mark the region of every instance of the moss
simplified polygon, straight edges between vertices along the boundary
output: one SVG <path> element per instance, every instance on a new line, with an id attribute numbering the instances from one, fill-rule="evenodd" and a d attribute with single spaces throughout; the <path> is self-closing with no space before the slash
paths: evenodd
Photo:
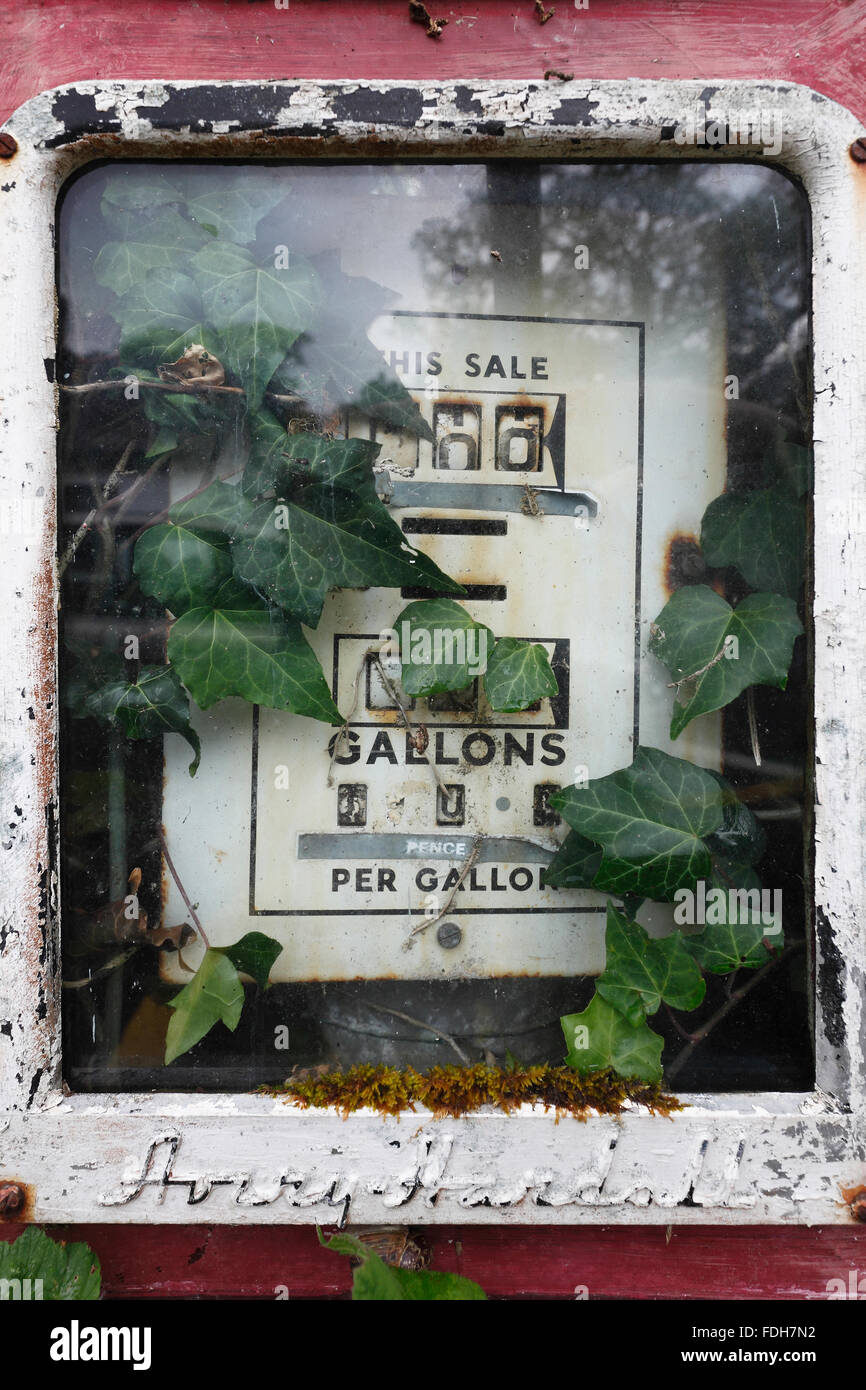
<path id="1" fill-rule="evenodd" d="M 582 1075 L 565 1066 L 543 1065 L 502 1069 L 481 1064 L 468 1067 L 438 1066 L 423 1074 L 410 1067 L 403 1070 L 383 1065 L 361 1064 L 344 1071 L 289 1078 L 280 1088 L 263 1087 L 263 1091 L 305 1108 L 335 1107 L 344 1117 L 361 1108 L 370 1108 L 391 1117 L 422 1104 L 438 1116 L 460 1116 L 489 1104 L 509 1113 L 523 1104 L 538 1104 L 559 1114 L 570 1114 L 582 1121 L 592 1112 L 608 1115 L 621 1113 L 627 1101 L 643 1105 L 653 1112 L 665 1115 L 684 1108 L 675 1096 L 664 1093 L 659 1085 L 620 1077 L 608 1070 Z"/>

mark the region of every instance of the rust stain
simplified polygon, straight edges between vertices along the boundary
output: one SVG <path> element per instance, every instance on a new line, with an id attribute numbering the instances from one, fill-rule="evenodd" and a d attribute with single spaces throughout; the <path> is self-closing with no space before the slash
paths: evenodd
<path id="1" fill-rule="evenodd" d="M 861 1223 L 866 1222 L 866 1184 L 850 1188 L 839 1188 L 845 1203 L 849 1208 L 853 1219 Z"/>
<path id="2" fill-rule="evenodd" d="M 665 548 L 662 569 L 662 579 L 666 594 L 670 596 L 681 587 L 705 583 L 707 578 L 707 569 L 698 538 L 693 533 L 683 532 L 674 532 L 668 540 Z"/>
<path id="3" fill-rule="evenodd" d="M 52 918 L 56 903 L 53 833 L 57 823 L 56 776 L 56 676 L 55 663 L 57 612 L 55 583 L 56 563 L 56 511 L 54 488 L 45 496 L 40 561 L 31 592 L 32 619 L 27 631 L 30 662 L 30 687 L 23 696 L 21 718 L 32 721 L 31 742 L 34 751 L 35 813 L 41 822 L 32 828 L 30 840 L 32 850 L 23 891 L 26 898 L 28 919 L 35 929 L 28 931 L 23 943 L 28 982 L 45 1006 L 49 1031 L 54 1032 L 56 1002 L 41 972 L 50 973 L 54 965 L 52 946 Z"/>
<path id="4" fill-rule="evenodd" d="M 20 1189 L 23 1199 L 18 1206 L 10 1206 L 5 1210 L 0 1210 L 0 1226 L 6 1225 L 29 1224 L 34 1220 L 35 1200 L 36 1195 L 35 1186 L 13 1176 L 8 1177 L 4 1176 L 0 1181 L 0 1190 L 11 1187 Z"/>

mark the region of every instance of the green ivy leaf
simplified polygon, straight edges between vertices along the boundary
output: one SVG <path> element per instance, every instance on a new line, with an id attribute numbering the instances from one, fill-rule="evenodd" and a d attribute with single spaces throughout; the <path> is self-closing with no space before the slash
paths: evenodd
<path id="1" fill-rule="evenodd" d="M 242 485 L 247 496 L 259 496 L 273 491 L 283 463 L 283 456 L 290 438 L 285 427 L 276 416 L 264 407 L 250 414 L 250 451 L 244 471 Z"/>
<path id="2" fill-rule="evenodd" d="M 36 1226 L 28 1225 L 13 1242 L 0 1242 L 0 1281 L 31 1280 L 31 1296 L 35 1297 L 35 1280 L 42 1281 L 41 1298 L 45 1301 L 98 1301 L 101 1288 L 101 1270 L 99 1258 L 87 1244 L 82 1242 L 56 1242 Z"/>
<path id="3" fill-rule="evenodd" d="M 142 281 L 147 272 L 158 267 L 172 267 L 179 270 L 187 270 L 189 257 L 199 249 L 208 238 L 205 232 L 169 206 L 159 205 L 150 216 L 139 210 L 123 215 L 130 220 L 121 240 L 107 242 L 98 253 L 94 265 L 94 274 L 97 281 L 122 296 Z"/>
<path id="4" fill-rule="evenodd" d="M 444 1272 L 424 1270 L 405 1270 L 388 1265 L 367 1244 L 355 1237 L 340 1233 L 325 1241 L 317 1227 L 320 1244 L 333 1252 L 350 1256 L 360 1262 L 354 1271 L 352 1301 L 486 1301 L 486 1296 L 480 1286 L 465 1277 Z"/>
<path id="5" fill-rule="evenodd" d="M 771 488 L 745 493 L 725 493 L 709 504 L 702 521 L 701 544 L 707 564 L 714 567 L 734 566 L 753 589 L 783 594 L 795 599 L 799 597 L 802 586 L 805 544 L 805 513 L 802 505 L 781 489 Z"/>
<path id="6" fill-rule="evenodd" d="M 546 887 L 563 888 L 590 888 L 601 865 L 603 854 L 599 847 L 572 829 L 542 873 L 542 885 Z"/>
<path id="7" fill-rule="evenodd" d="M 795 638 L 803 632 L 794 601 L 778 594 L 754 592 L 733 608 L 708 585 L 680 587 L 673 595 L 654 623 L 649 649 L 666 666 L 679 685 L 670 730 L 671 739 L 676 738 L 692 719 L 727 705 L 749 686 L 761 684 L 785 689 Z"/>
<path id="8" fill-rule="evenodd" d="M 282 389 L 297 391 L 316 414 L 325 415 L 338 408 L 353 408 L 393 427 L 432 441 L 432 432 L 411 394 L 366 335 L 368 327 L 394 297 L 391 292 L 367 278 L 347 275 L 340 269 L 338 253 L 327 252 L 315 258 L 314 264 L 323 286 L 323 306 L 312 331 L 301 338 L 277 373 Z"/>
<path id="9" fill-rule="evenodd" d="M 569 787 L 551 796 L 550 803 L 576 831 L 601 845 L 605 853 L 593 886 L 615 894 L 633 893 L 659 900 L 670 900 L 675 889 L 694 886 L 698 879 L 710 875 L 710 853 L 704 838 L 719 827 L 723 819 L 723 793 L 717 782 L 705 770 L 653 748 L 639 747 L 631 766 L 590 782 L 583 788 Z"/>
<path id="10" fill-rule="evenodd" d="M 541 645 L 506 636 L 497 642 L 488 661 L 484 679 L 485 692 L 492 709 L 498 711 L 512 712 L 524 709 L 542 698 L 556 696 L 558 685 L 545 650 Z"/>
<path id="11" fill-rule="evenodd" d="M 100 720 L 119 723 L 125 735 L 132 739 L 148 739 L 170 732 L 180 733 L 194 751 L 194 758 L 188 769 L 193 777 L 199 766 L 201 751 L 199 738 L 189 721 L 189 701 L 175 670 L 165 666 L 141 666 L 136 683 L 121 680 L 108 682 L 86 697 L 85 708 L 87 713 Z"/>
<path id="12" fill-rule="evenodd" d="M 275 612 L 262 600 L 234 580 L 228 580 L 208 603 L 186 611 L 172 626 L 168 642 L 168 656 L 195 701 L 203 710 L 227 697 L 236 696 L 258 704 L 316 718 L 330 724 L 342 723 L 317 659 L 296 621 Z"/>
<path id="13" fill-rule="evenodd" d="M 703 1001 L 706 987 L 697 965 L 684 946 L 682 934 L 678 930 L 665 938 L 651 939 L 644 928 L 609 903 L 607 913 L 605 970 L 596 982 L 597 993 L 622 1014 L 636 1028 L 645 1016 L 656 1013 L 662 1001 L 676 1010 L 693 1010 Z"/>
<path id="14" fill-rule="evenodd" d="M 276 467 L 275 484 L 277 491 L 281 492 L 299 482 L 310 481 L 329 487 L 357 494 L 369 500 L 376 501 L 374 462 L 380 450 L 380 444 L 359 438 L 333 439 L 309 433 L 287 435 L 282 453 Z"/>
<path id="15" fill-rule="evenodd" d="M 190 276 L 171 266 L 161 266 L 148 272 L 139 283 L 122 295 L 112 314 L 121 325 L 120 356 L 124 363 L 175 362 L 192 343 L 201 343 L 212 352 L 216 352 L 216 342 L 205 324 L 201 293 Z"/>
<path id="16" fill-rule="evenodd" d="M 309 262 L 295 257 L 286 270 L 257 264 L 250 252 L 228 242 L 210 241 L 191 261 L 193 276 L 201 291 L 207 319 L 218 336 L 220 361 L 235 373 L 245 388 L 248 410 L 257 411 L 273 374 L 298 336 L 308 327 L 320 302 L 318 278 Z"/>
<path id="17" fill-rule="evenodd" d="M 215 235 L 243 245 L 254 241 L 258 224 L 286 195 L 285 185 L 281 185 L 278 171 L 257 171 L 248 167 L 230 174 L 223 166 L 216 180 L 210 171 L 185 171 L 184 192 L 186 206 L 190 216 Z"/>
<path id="18" fill-rule="evenodd" d="M 102 198 L 102 210 L 110 215 L 113 210 L 125 211 L 140 214 L 166 203 L 181 203 L 182 196 L 178 188 L 160 173 L 142 174 L 133 168 L 120 166 L 111 168 Z"/>
<path id="19" fill-rule="evenodd" d="M 756 915 L 749 908 L 761 899 L 752 899 L 752 904 L 742 895 L 761 891 L 761 883 L 754 871 L 743 865 L 721 864 L 708 881 L 704 928 L 700 933 L 685 935 L 684 940 L 686 948 L 705 971 L 718 974 L 727 974 L 740 968 L 755 969 L 765 965 L 771 957 L 763 943 L 765 939 L 771 941 L 775 950 L 783 947 L 783 934 L 758 921 L 750 920 Z M 675 919 L 689 926 L 688 913 L 679 905 L 675 911 Z M 720 891 L 723 896 L 712 898 L 713 890 Z M 738 895 L 731 897 L 731 890 Z"/>
<path id="20" fill-rule="evenodd" d="M 270 411 L 261 408 L 251 419 L 251 448 L 243 480 L 244 493 L 253 496 L 284 490 L 307 480 L 353 492 L 372 500 L 376 499 L 373 464 L 380 449 L 378 444 L 360 438 L 332 439 L 306 432 L 291 435 Z"/>
<path id="21" fill-rule="evenodd" d="M 279 942 L 260 932 L 254 931 L 245 934 L 236 944 L 221 949 L 235 967 L 239 973 L 251 976 L 262 990 L 267 988 L 271 969 L 283 949 Z"/>
<path id="22" fill-rule="evenodd" d="M 651 1030 L 644 1019 L 636 1027 L 629 1023 L 626 1018 L 596 993 L 585 1010 L 560 1018 L 568 1050 L 565 1063 L 581 1074 L 610 1068 L 625 1078 L 635 1077 L 646 1082 L 660 1081 L 662 1076 L 661 1059 L 663 1039 Z"/>
<path id="23" fill-rule="evenodd" d="M 153 525 L 140 536 L 135 548 L 133 568 L 143 592 L 159 599 L 171 613 L 178 615 L 205 602 L 232 574 L 232 558 L 227 538 L 219 534 L 204 535 L 189 527 L 170 523 Z"/>
<path id="24" fill-rule="evenodd" d="M 419 585 L 455 593 L 464 591 L 421 552 L 411 547 L 383 504 L 376 500 L 312 482 L 294 489 L 290 497 L 263 503 L 255 510 L 244 534 L 235 545 L 235 573 L 309 626 L 317 626 L 327 592 L 334 587 L 348 587 Z"/>
<path id="25" fill-rule="evenodd" d="M 192 980 L 168 1004 L 174 1012 L 169 1022 L 166 1037 L 165 1066 L 191 1048 L 204 1037 L 217 1022 L 222 1021 L 230 1031 L 234 1031 L 240 1019 L 244 1000 L 243 988 L 236 968 L 223 950 L 209 948 Z"/>
<path id="26" fill-rule="evenodd" d="M 168 523 L 154 525 L 144 532 L 136 544 L 133 567 L 143 593 L 159 598 L 175 616 L 206 602 L 232 574 L 231 539 L 254 509 L 238 487 L 219 479 L 203 491 L 174 505 L 170 510 Z"/>
<path id="27" fill-rule="evenodd" d="M 401 683 L 406 695 L 425 696 L 466 688 L 485 667 L 487 655 L 493 648 L 495 638 L 491 630 L 474 620 L 460 604 L 448 599 L 437 598 L 412 602 L 399 614 L 395 626 L 399 641 L 402 673 Z"/>
<path id="28" fill-rule="evenodd" d="M 169 513 L 170 520 L 174 523 L 215 541 L 219 538 L 232 540 L 241 532 L 253 511 L 253 506 L 245 496 L 239 484 L 231 483 L 223 479 L 217 479 L 203 490 L 179 501 L 172 506 Z"/>

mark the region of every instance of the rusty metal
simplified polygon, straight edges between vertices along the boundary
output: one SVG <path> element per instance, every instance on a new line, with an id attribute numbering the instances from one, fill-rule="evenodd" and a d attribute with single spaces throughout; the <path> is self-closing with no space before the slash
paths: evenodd
<path id="1" fill-rule="evenodd" d="M 859 137 L 849 148 L 849 153 L 852 159 L 858 163 L 866 163 L 866 137 Z"/>
<path id="2" fill-rule="evenodd" d="M 23 1207 L 26 1197 L 24 1189 L 17 1183 L 5 1183 L 0 1186 L 0 1215 L 9 1215 Z"/>
<path id="3" fill-rule="evenodd" d="M 0 134 L 0 158 L 7 159 L 11 158 L 18 152 L 18 145 L 16 140 L 11 134 L 4 132 Z"/>
<path id="4" fill-rule="evenodd" d="M 858 1222 L 866 1223 L 866 1184 L 853 1188 L 841 1188 L 842 1196 L 853 1218 Z"/>
<path id="5" fill-rule="evenodd" d="M 668 540 L 665 549 L 662 571 L 664 588 L 669 595 L 684 586 L 706 583 L 706 566 L 698 539 L 694 534 L 683 532 L 675 532 Z"/>

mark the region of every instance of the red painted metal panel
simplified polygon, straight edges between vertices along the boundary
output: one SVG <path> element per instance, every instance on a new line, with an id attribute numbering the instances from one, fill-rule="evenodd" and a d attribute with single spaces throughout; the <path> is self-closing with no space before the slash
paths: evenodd
<path id="1" fill-rule="evenodd" d="M 554 17 L 543 26 L 536 20 L 532 0 L 478 0 L 473 4 L 434 4 L 432 10 L 450 21 L 439 40 L 428 38 L 422 26 L 410 22 L 406 0 L 291 0 L 289 9 L 279 9 L 269 0 L 6 0 L 0 78 L 0 120 L 38 90 L 84 78 L 177 78 L 198 79 L 328 77 L 405 78 L 541 78 L 548 67 L 573 70 L 578 77 L 735 78 L 785 79 L 806 84 L 866 115 L 866 8 L 862 0 L 641 0 L 590 0 L 587 10 L 576 10 L 572 0 L 553 0 Z"/>
<path id="2" fill-rule="evenodd" d="M 539 25 L 531 0 L 477 0 L 476 4 L 430 6 L 450 23 L 437 41 L 409 20 L 406 0 L 291 0 L 288 10 L 261 0 L 7 0 L 0 68 L 0 121 L 37 91 L 85 79 L 462 78 L 540 79 L 549 67 L 573 72 L 578 78 L 751 78 L 794 81 L 811 86 L 866 117 L 866 0 L 613 0 L 591 0 L 584 11 L 569 0 L 556 0 L 552 20 Z M 825 1298 L 829 1280 L 866 1266 L 866 1228 L 828 1230 L 749 1228 L 625 1229 L 446 1228 L 429 1232 L 434 1267 L 457 1271 L 478 1280 L 492 1296 L 572 1298 L 580 1285 L 594 1298 Z M 347 1262 L 319 1248 L 313 1230 L 263 1228 L 92 1226 L 53 1232 L 90 1242 L 101 1257 L 107 1296 L 273 1297 L 276 1286 L 286 1286 L 291 1297 L 341 1297 L 352 1281 Z"/>
<path id="3" fill-rule="evenodd" d="M 490 1297 L 572 1299 L 584 1288 L 590 1300 L 609 1299 L 827 1299 L 827 1281 L 840 1278 L 848 1288 L 850 1270 L 866 1280 L 866 1228 L 782 1229 L 763 1227 L 730 1229 L 660 1228 L 446 1228 L 429 1230 L 420 1237 L 430 1245 L 433 1268 L 458 1273 L 478 1281 Z M 51 1228 L 52 1237 L 86 1240 L 101 1258 L 104 1296 L 117 1298 L 182 1297 L 274 1299 L 278 1288 L 286 1288 L 289 1299 L 347 1297 L 353 1279 L 349 1261 L 320 1248 L 313 1228 L 256 1228 L 185 1226 L 87 1226 Z M 0 1238 L 11 1238 L 20 1228 L 7 1227 Z"/>

